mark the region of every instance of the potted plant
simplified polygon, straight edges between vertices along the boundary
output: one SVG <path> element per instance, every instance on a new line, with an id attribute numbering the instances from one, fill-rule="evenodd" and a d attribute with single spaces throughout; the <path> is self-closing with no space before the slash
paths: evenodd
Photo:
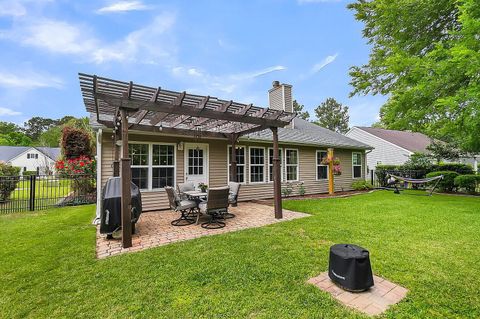
<path id="1" fill-rule="evenodd" d="M 208 188 L 208 185 L 202 182 L 203 183 L 200 183 L 199 182 L 198 187 L 201 191 L 202 192 L 206 192 Z"/>
<path id="2" fill-rule="evenodd" d="M 331 159 L 327 157 L 323 159 L 321 163 L 324 165 L 329 165 L 331 162 L 333 165 L 333 174 L 336 175 L 341 175 L 342 173 L 340 164 L 341 164 L 340 160 L 338 157 Z"/>

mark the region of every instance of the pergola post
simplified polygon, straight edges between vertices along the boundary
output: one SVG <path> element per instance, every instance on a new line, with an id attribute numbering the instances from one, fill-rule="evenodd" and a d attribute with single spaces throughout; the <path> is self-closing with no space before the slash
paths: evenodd
<path id="1" fill-rule="evenodd" d="M 122 235 L 122 247 L 125 248 L 132 247 L 132 234 L 131 211 L 131 161 L 129 157 L 128 144 L 128 125 L 127 111 L 123 107 L 120 111 L 121 117 L 121 125 L 122 147 L 121 170 L 120 174 L 121 180 L 121 213 Z"/>
<path id="2" fill-rule="evenodd" d="M 329 189 L 329 194 L 332 195 L 334 194 L 334 176 L 333 172 L 334 162 L 333 164 L 334 156 L 334 152 L 333 148 L 328 148 L 328 150 L 327 157 L 329 161 L 328 168 Z"/>
<path id="3" fill-rule="evenodd" d="M 281 171 L 279 154 L 278 135 L 278 127 L 271 127 L 273 138 L 273 172 L 274 194 L 274 201 L 275 219 L 282 219 L 283 217 L 282 205 L 281 192 Z"/>
<path id="4" fill-rule="evenodd" d="M 234 134 L 231 138 L 231 151 L 230 158 L 231 162 L 230 171 L 230 181 L 234 182 L 238 182 L 237 171 L 236 143 L 237 143 L 238 136 Z"/>

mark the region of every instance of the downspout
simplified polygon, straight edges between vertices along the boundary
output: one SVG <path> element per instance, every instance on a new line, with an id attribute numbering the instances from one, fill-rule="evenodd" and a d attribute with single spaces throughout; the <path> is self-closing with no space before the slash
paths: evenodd
<path id="1" fill-rule="evenodd" d="M 96 181 L 97 189 L 97 197 L 96 212 L 96 216 L 92 223 L 96 225 L 100 223 L 102 191 L 102 187 L 101 183 L 102 177 L 102 155 L 101 157 L 102 151 L 102 129 L 98 129 L 96 136 L 96 149 L 97 177 L 96 175 L 97 183 Z"/>
<path id="2" fill-rule="evenodd" d="M 372 149 L 365 151 L 365 176 L 366 178 L 365 178 L 367 181 L 367 178 L 369 175 L 369 171 L 368 171 L 369 169 L 367 163 L 367 154 L 371 153 L 374 150 Z"/>

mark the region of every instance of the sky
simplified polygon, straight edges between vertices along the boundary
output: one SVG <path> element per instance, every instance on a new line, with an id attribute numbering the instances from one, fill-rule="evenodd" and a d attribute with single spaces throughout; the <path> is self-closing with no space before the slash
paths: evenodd
<path id="1" fill-rule="evenodd" d="M 60 118 L 66 115 L 87 116 L 78 83 L 78 72 L 93 74 L 171 90 L 184 91 L 268 107 L 268 90 L 274 80 L 293 85 L 293 97 L 313 115 L 313 110 L 329 96 L 350 107 L 350 125 L 370 125 L 378 119 L 379 108 L 387 99 L 382 96 L 358 96 L 348 98 L 352 89 L 348 72 L 351 66 L 368 63 L 369 47 L 361 35 L 362 24 L 354 19 L 353 12 L 346 8 L 348 0 L 272 0 L 244 1 L 196 0 L 185 1 L 109 0 L 87 1 L 49 0 L 0 1 L 0 121 L 8 121 L 20 124 L 34 116 Z"/>

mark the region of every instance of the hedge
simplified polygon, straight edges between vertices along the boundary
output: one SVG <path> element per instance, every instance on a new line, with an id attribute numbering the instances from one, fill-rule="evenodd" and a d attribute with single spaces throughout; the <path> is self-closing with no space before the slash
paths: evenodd
<path id="1" fill-rule="evenodd" d="M 459 176 L 458 172 L 452 171 L 439 171 L 435 172 L 431 172 L 426 175 L 427 179 L 428 178 L 439 176 L 443 174 L 444 178 L 438 182 L 438 186 L 441 191 L 451 192 L 455 190 L 455 184 L 454 182 L 455 178 Z M 430 183 L 433 184 L 437 182 L 438 181 L 434 181 Z"/>
<path id="2" fill-rule="evenodd" d="M 11 166 L 10 164 L 6 164 L 0 161 L 0 202 L 7 201 L 10 197 L 12 192 L 16 189 L 19 179 L 20 168 Z"/>
<path id="3" fill-rule="evenodd" d="M 431 171 L 452 171 L 456 172 L 461 175 L 470 174 L 474 174 L 473 167 L 467 164 L 459 163 L 443 163 L 439 164 L 434 164 L 432 167 Z"/>
<path id="4" fill-rule="evenodd" d="M 477 188 L 480 183 L 480 175 L 469 174 L 467 175 L 462 175 L 455 177 L 454 182 L 454 183 L 457 188 L 465 190 L 468 193 L 472 194 L 476 193 Z"/>

